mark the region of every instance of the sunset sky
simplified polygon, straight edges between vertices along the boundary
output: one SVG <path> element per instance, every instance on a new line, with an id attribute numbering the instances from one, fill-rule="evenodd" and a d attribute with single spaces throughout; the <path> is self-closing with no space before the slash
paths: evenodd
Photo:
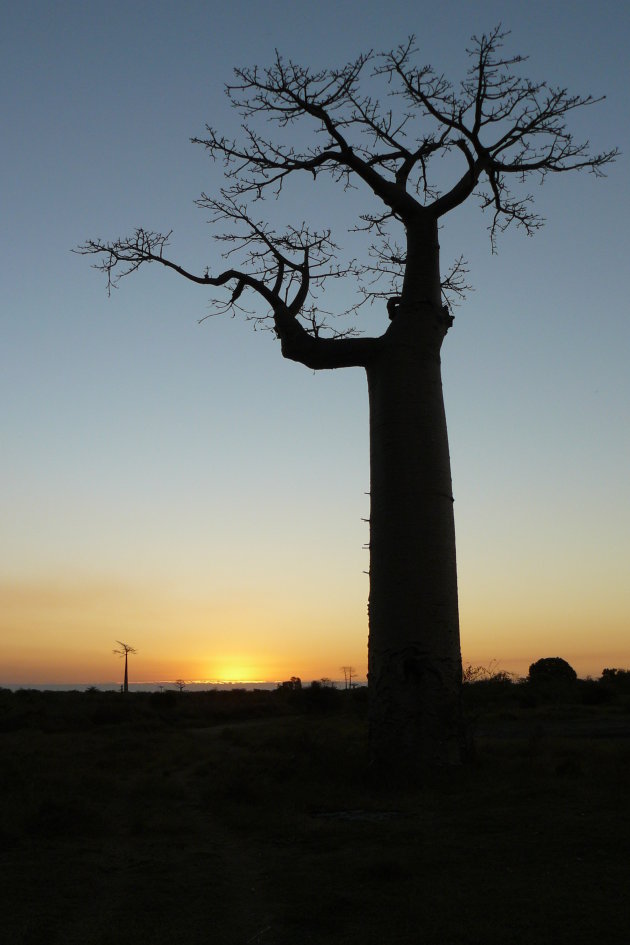
<path id="1" fill-rule="evenodd" d="M 554 176 L 531 187 L 546 225 L 533 239 L 509 230 L 492 256 L 485 218 L 474 202 L 446 217 L 441 242 L 444 265 L 463 252 L 475 289 L 461 307 L 443 348 L 444 385 L 453 467 L 463 659 L 523 674 L 536 658 L 562 655 L 582 675 L 599 675 L 604 666 L 630 667 L 630 424 L 630 326 L 627 298 L 630 204 L 628 181 L 630 7 L 615 0 L 595 2 L 418 2 L 238 0 L 224 6 L 202 1 L 23 2 L 5 7 L 0 50 L 2 109 L 2 265 L 0 592 L 0 685 L 97 684 L 120 678 L 122 666 L 111 650 L 120 639 L 139 650 L 130 665 L 130 681 L 189 679 L 260 680 L 338 678 L 345 663 L 366 674 L 369 481 L 366 382 L 361 370 L 315 373 L 282 359 L 274 337 L 230 317 L 209 318 L 211 293 L 152 267 L 129 279 L 108 299 L 103 277 L 71 249 L 89 237 L 114 238 L 140 226 L 173 233 L 171 254 L 194 271 L 221 265 L 204 213 L 192 204 L 201 191 L 217 193 L 223 169 L 189 141 L 209 123 L 230 135 L 239 129 L 222 91 L 235 65 L 270 64 L 275 51 L 313 67 L 340 65 L 368 48 L 390 49 L 414 32 L 424 60 L 456 82 L 465 75 L 469 37 L 501 23 L 512 32 L 507 51 L 530 54 L 525 73 L 578 93 L 608 96 L 603 103 L 575 114 L 571 127 L 597 151 L 619 146 L 623 153 L 604 180 L 578 174 Z M 374 204 L 361 189 L 348 193 L 306 178 L 268 211 L 288 224 L 312 218 L 330 226 L 348 254 L 355 252 L 350 226 Z M 326 304 L 341 312 L 353 298 L 353 283 L 337 284 Z M 376 306 L 364 318 L 368 332 L 384 331 L 387 315 Z"/>

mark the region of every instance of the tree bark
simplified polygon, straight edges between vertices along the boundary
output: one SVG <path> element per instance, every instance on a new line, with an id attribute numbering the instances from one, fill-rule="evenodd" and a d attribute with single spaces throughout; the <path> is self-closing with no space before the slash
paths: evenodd
<path id="1" fill-rule="evenodd" d="M 453 500 L 447 433 L 441 381 L 440 349 L 450 321 L 444 310 L 436 304 L 401 302 L 377 356 L 366 367 L 369 388 L 371 481 L 369 639 L 368 654 L 371 762 L 377 772 L 416 776 L 427 767 L 463 762 L 465 745 L 461 709 L 461 676 Z"/>

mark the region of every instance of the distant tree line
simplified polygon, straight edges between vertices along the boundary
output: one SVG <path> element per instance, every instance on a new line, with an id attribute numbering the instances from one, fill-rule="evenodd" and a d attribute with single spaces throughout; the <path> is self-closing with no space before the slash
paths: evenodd
<path id="1" fill-rule="evenodd" d="M 10 731 L 26 728 L 52 731 L 139 724 L 146 728 L 156 725 L 190 726 L 216 724 L 234 720 L 300 714 L 351 714 L 363 718 L 367 711 L 367 687 L 361 686 L 347 690 L 335 687 L 326 677 L 304 686 L 298 676 L 292 678 L 274 690 L 216 689 L 187 691 L 184 699 L 173 689 L 157 692 L 131 692 L 122 700 L 118 690 L 101 691 L 94 686 L 85 691 L 49 691 L 0 688 L 0 731 Z M 464 674 L 464 707 L 474 716 L 485 708 L 519 712 L 540 706 L 556 704 L 602 706 L 612 705 L 630 714 L 630 669 L 606 668 L 599 679 L 579 679 L 570 665 L 558 656 L 537 661 L 531 665 L 527 678 L 517 679 L 493 663 L 488 667 L 468 667 Z"/>

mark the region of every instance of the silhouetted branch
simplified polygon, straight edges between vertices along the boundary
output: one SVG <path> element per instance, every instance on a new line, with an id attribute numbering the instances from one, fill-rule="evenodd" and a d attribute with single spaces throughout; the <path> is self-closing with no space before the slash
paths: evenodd
<path id="1" fill-rule="evenodd" d="M 361 266 L 357 276 L 362 297 L 351 310 L 357 311 L 367 302 L 373 302 L 378 299 L 387 300 L 399 296 L 406 263 L 406 251 L 401 245 L 384 236 L 380 242 L 371 246 L 369 250 L 369 256 L 372 261 Z M 469 269 L 465 258 L 461 255 L 453 263 L 441 280 L 442 303 L 450 310 L 460 302 L 472 288 L 467 279 Z"/>
<path id="2" fill-rule="evenodd" d="M 457 87 L 428 65 L 416 65 L 415 38 L 380 56 L 369 51 L 337 69 L 312 70 L 277 55 L 270 68 L 238 68 L 226 94 L 243 121 L 240 140 L 229 139 L 207 126 L 207 137 L 192 139 L 224 162 L 227 185 L 216 198 L 203 193 L 196 205 L 211 212 L 211 224 L 228 224 L 216 237 L 230 263 L 223 271 L 195 274 L 165 256 L 171 234 L 138 229 L 129 237 L 112 241 L 90 240 L 77 251 L 100 258 L 95 267 L 105 273 L 109 289 L 145 263 L 157 263 L 198 284 L 222 288 L 227 293 L 214 301 L 215 312 L 242 312 L 257 325 L 273 325 L 287 348 L 288 316 L 316 343 L 323 340 L 324 319 L 314 300 L 329 280 L 350 276 L 358 280 L 361 299 L 349 307 L 352 312 L 368 300 L 399 296 L 407 266 L 407 241 L 415 234 L 416 249 L 439 219 L 475 194 L 491 216 L 489 228 L 493 251 L 498 234 L 513 224 L 531 234 L 543 224 L 533 209 L 532 193 L 517 190 L 532 176 L 541 182 L 548 173 L 588 170 L 600 177 L 617 155 L 617 148 L 591 155 L 588 142 L 576 142 L 566 123 L 573 111 L 602 101 L 590 95 L 580 96 L 520 76 L 524 56 L 503 54 L 507 33 L 500 26 L 475 38 L 467 51 L 471 67 Z M 305 172 L 316 179 L 324 172 L 346 187 L 358 181 L 379 201 L 377 209 L 366 208 L 354 230 L 370 232 L 376 239 L 366 263 L 338 262 L 340 250 L 328 228 L 317 232 L 304 223 L 279 232 L 257 217 L 252 209 L 269 191 L 278 194 L 288 176 Z M 449 189 L 442 192 L 430 179 L 432 163 L 445 155 L 460 155 L 462 165 Z M 461 258 L 442 281 L 443 299 L 450 307 L 468 288 Z M 311 145 L 299 150 L 291 131 L 299 121 L 309 125 Z M 387 107 L 367 86 L 372 82 L 389 96 Z M 259 128 L 260 119 L 278 131 L 273 137 Z M 266 310 L 247 306 L 247 297 L 263 301 Z M 395 240 L 391 228 L 403 228 L 406 239 Z M 437 278 L 425 296 L 436 298 Z"/>
<path id="3" fill-rule="evenodd" d="M 117 655 L 124 657 L 128 654 L 137 654 L 137 650 L 132 646 L 127 644 L 120 641 L 116 641 L 118 644 L 118 648 L 115 648 L 112 652 Z"/>
<path id="4" fill-rule="evenodd" d="M 309 292 L 329 279 L 344 277 L 353 265 L 343 268 L 334 263 L 336 249 L 328 231 L 314 232 L 304 223 L 301 228 L 290 227 L 280 234 L 250 216 L 246 208 L 229 197 L 218 201 L 202 194 L 198 205 L 214 211 L 213 223 L 227 221 L 238 229 L 215 236 L 217 240 L 228 245 L 223 258 L 236 255 L 243 267 L 226 269 L 214 277 L 207 271 L 202 275 L 192 273 L 163 254 L 171 233 L 164 235 L 137 229 L 131 237 L 108 242 L 90 240 L 77 249 L 79 254 L 96 256 L 101 260 L 94 267 L 106 273 L 109 289 L 144 264 L 157 263 L 198 284 L 228 288 L 229 296 L 215 303 L 219 311 L 244 311 L 247 318 L 259 324 L 269 323 L 281 340 L 283 355 L 315 369 L 363 364 L 371 348 L 368 344 L 355 345 L 348 331 L 337 331 L 329 326 L 314 306 L 304 309 Z M 262 314 L 244 309 L 239 303 L 245 289 L 251 290 L 268 304 L 270 311 Z M 323 337 L 326 330 L 331 337 Z"/>
<path id="5" fill-rule="evenodd" d="M 483 208 L 492 208 L 494 212 L 490 230 L 493 248 L 497 233 L 514 222 L 532 232 L 543 223 L 531 210 L 531 196 L 512 197 L 506 181 L 508 175 L 515 175 L 519 183 L 534 172 L 541 181 L 547 174 L 586 169 L 600 177 L 618 154 L 617 148 L 591 155 L 588 142 L 576 143 L 565 121 L 571 111 L 603 101 L 592 96 L 569 95 L 565 89 L 554 89 L 544 82 L 536 83 L 518 75 L 518 68 L 527 58 L 522 56 L 503 57 L 501 50 L 508 33 L 497 26 L 488 34 L 473 38 L 473 46 L 467 51 L 473 62 L 458 90 L 429 66 L 415 67 L 412 62 L 415 49 L 412 40 L 387 55 L 378 72 L 399 83 L 394 93 L 401 95 L 410 107 L 420 109 L 424 117 L 435 122 L 445 135 L 443 146 L 456 146 L 466 158 L 466 170 L 450 191 L 435 200 L 431 208 L 440 217 L 462 202 L 486 179 L 487 189 L 480 190 Z"/>

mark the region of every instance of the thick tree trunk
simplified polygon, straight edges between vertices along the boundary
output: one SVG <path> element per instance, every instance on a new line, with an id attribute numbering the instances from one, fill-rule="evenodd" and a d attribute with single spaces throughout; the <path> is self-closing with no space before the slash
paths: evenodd
<path id="1" fill-rule="evenodd" d="M 391 299 L 388 308 L 392 321 L 385 334 L 377 338 L 320 339 L 310 336 L 286 307 L 276 306 L 275 318 L 284 356 L 317 370 L 361 365 L 367 372 L 370 402 L 371 503 L 368 675 L 370 712 L 370 750 L 373 769 L 380 774 L 417 778 L 427 767 L 461 763 L 466 752 L 461 707 L 461 667 L 452 486 L 440 367 L 440 349 L 451 320 L 441 304 L 438 222 L 433 216 L 419 215 L 407 229 L 407 254 L 401 299 Z"/>
<path id="2" fill-rule="evenodd" d="M 448 327 L 448 318 L 440 306 L 426 302 L 411 306 L 407 300 L 400 305 L 376 357 L 367 365 L 370 405 L 370 444 L 371 470 L 369 648 L 370 750 L 373 767 L 380 773 L 416 775 L 430 765 L 461 763 L 465 751 L 461 710 L 461 677 L 453 501 L 448 443 L 441 382 L 440 348 Z"/>

